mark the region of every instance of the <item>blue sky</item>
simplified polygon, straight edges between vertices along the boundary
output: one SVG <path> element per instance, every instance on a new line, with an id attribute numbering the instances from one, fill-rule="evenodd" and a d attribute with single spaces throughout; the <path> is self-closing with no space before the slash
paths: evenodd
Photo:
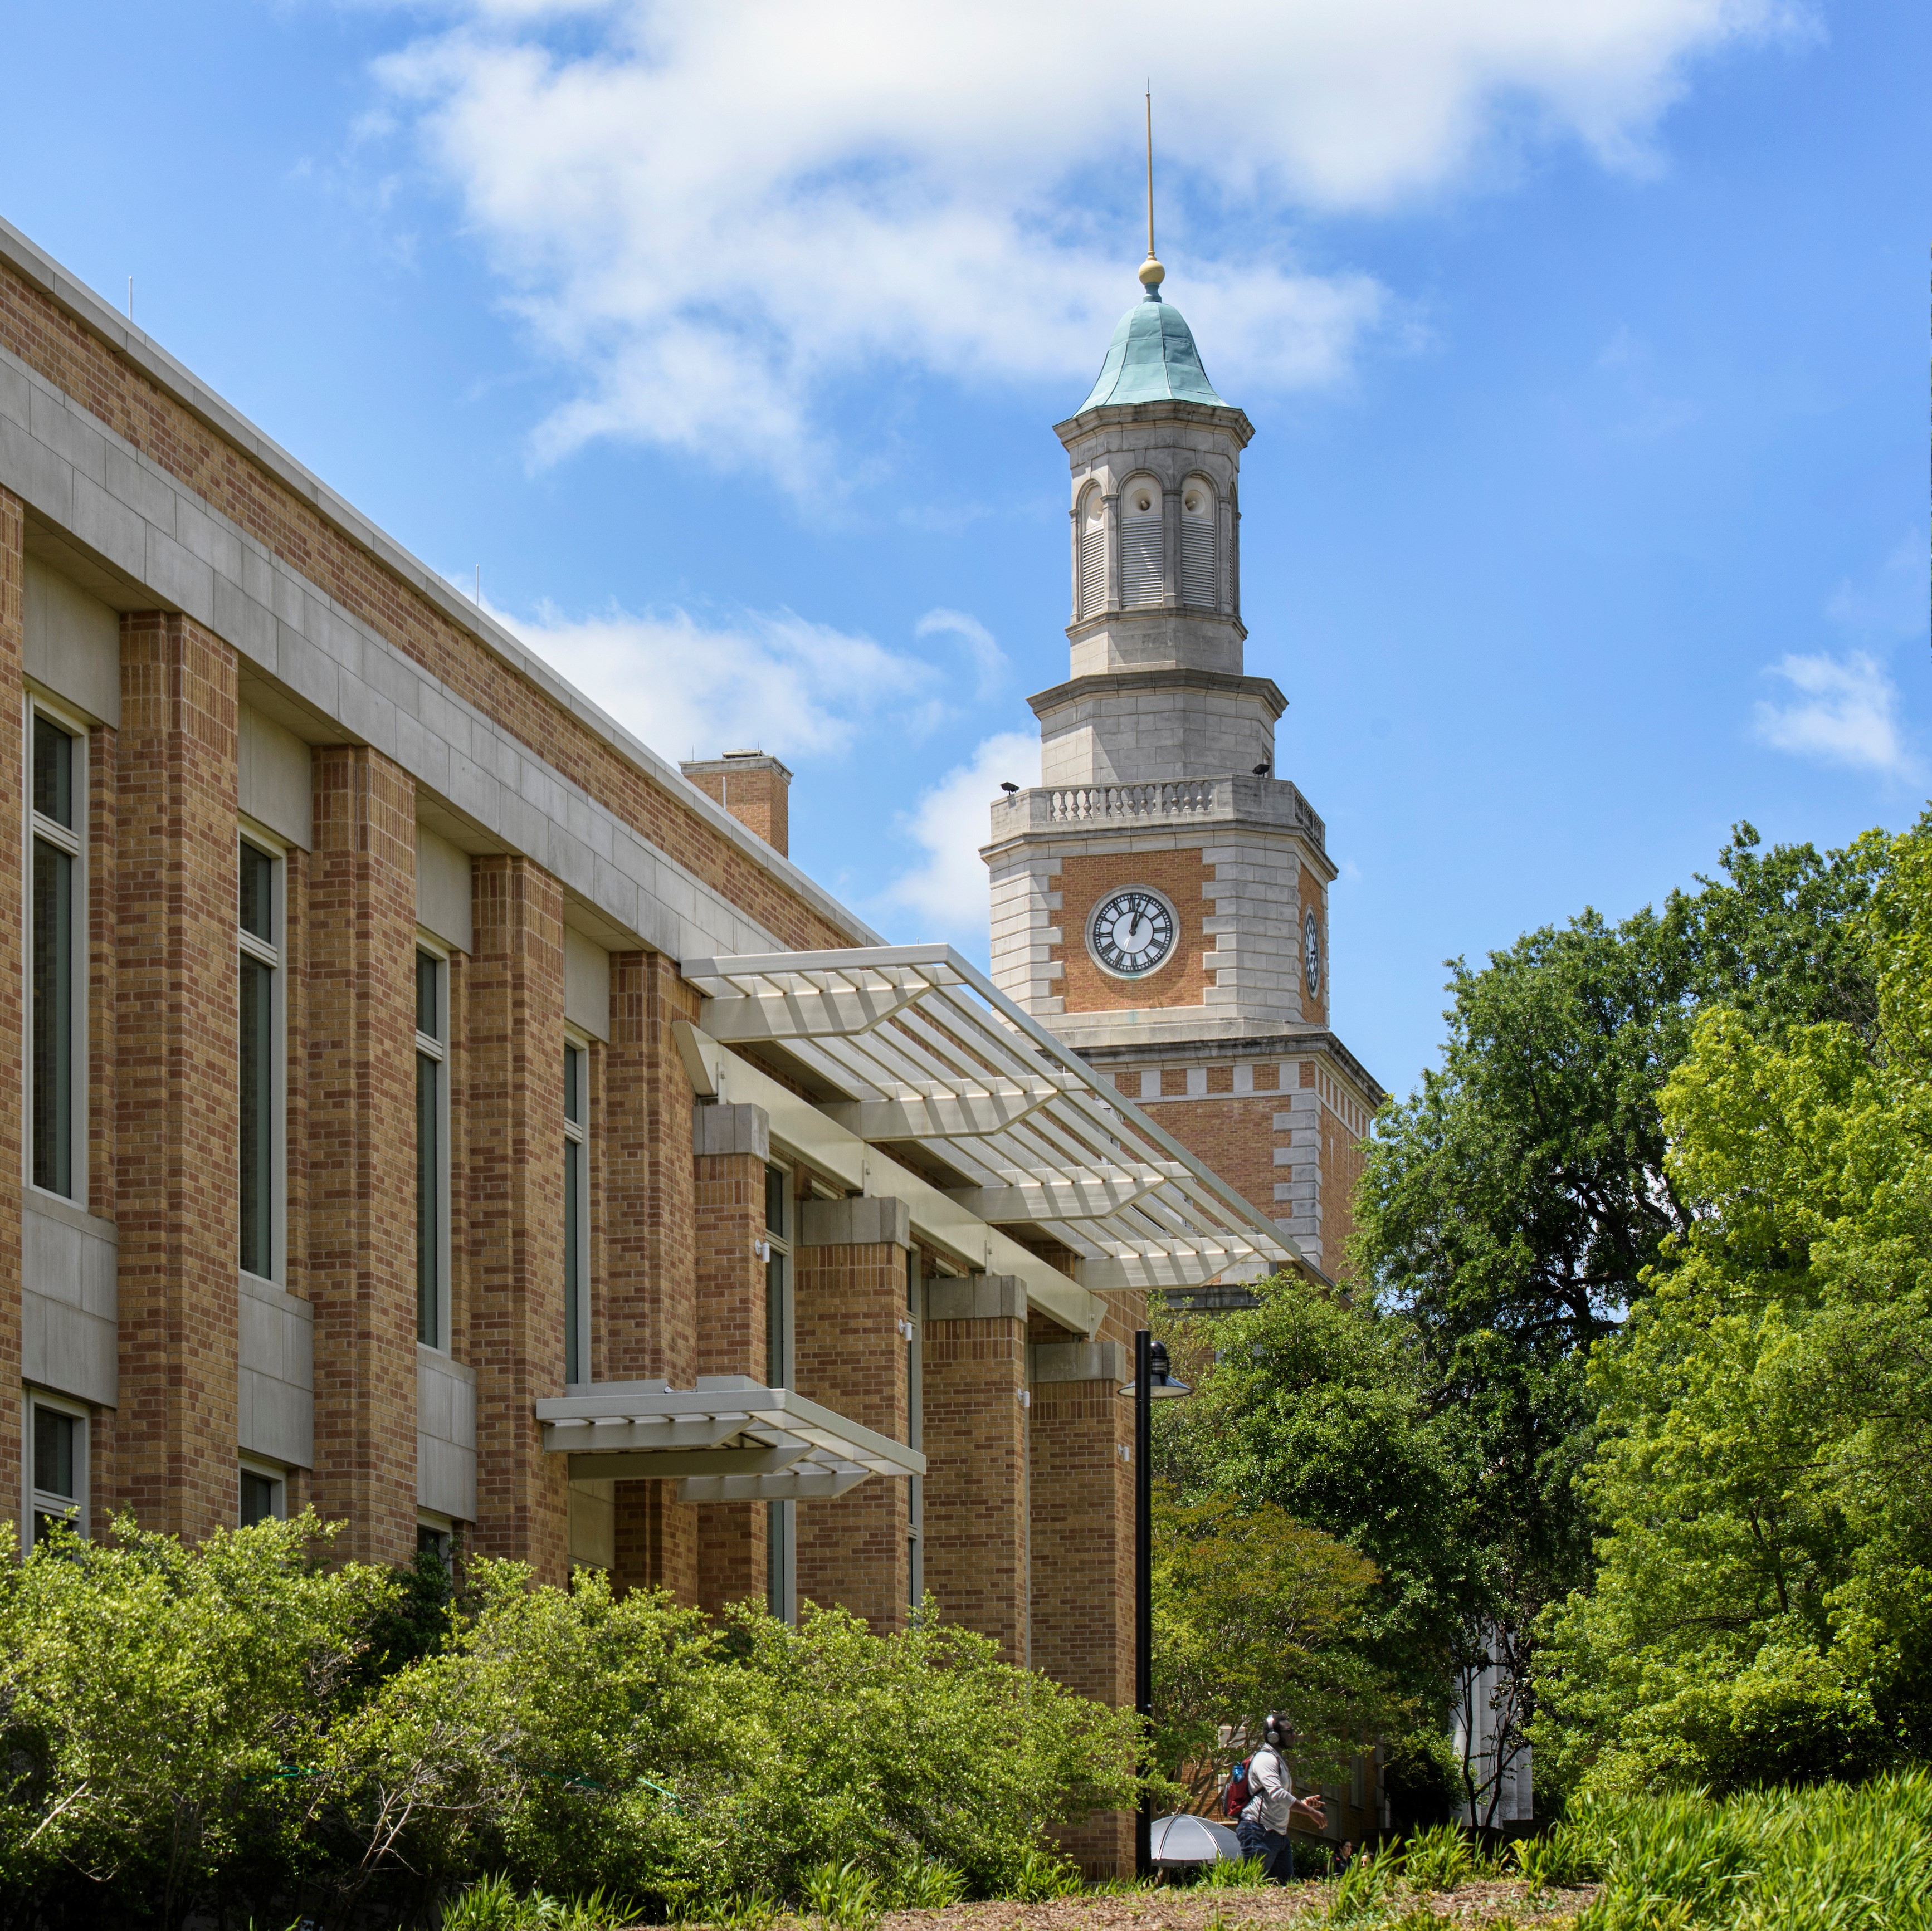
<path id="1" fill-rule="evenodd" d="M 1337 881 L 1331 939 L 1338 1030 L 1386 1085 L 1406 1090 L 1440 1039 L 1442 966 L 1591 904 L 1619 916 L 1709 867 L 1733 820 L 1822 843 L 1911 820 L 1928 790 L 1927 347 L 1932 9 L 1762 0 L 1236 0 L 911 7 L 870 0 L 643 4 L 34 5 L 0 0 L 11 89 L 0 136 L 0 212 L 117 304 L 133 274 L 136 321 L 427 561 L 463 582 L 668 755 L 759 743 L 794 765 L 794 853 L 896 939 L 943 936 L 984 954 L 983 806 L 1002 777 L 1028 780 L 1029 693 L 1065 676 L 1066 466 L 1050 426 L 1084 394 L 1140 258 L 1139 93 L 1153 47 L 1166 291 L 1194 325 L 1210 377 L 1256 421 L 1243 490 L 1248 661 L 1290 696 L 1277 761 L 1328 818 Z"/>

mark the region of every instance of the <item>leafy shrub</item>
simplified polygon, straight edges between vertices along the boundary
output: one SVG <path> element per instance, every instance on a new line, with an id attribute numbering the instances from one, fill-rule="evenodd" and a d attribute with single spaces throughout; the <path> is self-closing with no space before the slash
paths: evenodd
<path id="1" fill-rule="evenodd" d="M 1534 1891 L 1571 1888 L 1592 1881 L 1598 1874 L 1599 1856 L 1595 1837 L 1571 1823 L 1560 1823 L 1540 1836 L 1517 1840 L 1509 1848 L 1509 1861 L 1518 1875 Z"/>
<path id="2" fill-rule="evenodd" d="M 1029 1847 L 1016 1868 L 1006 1894 L 1018 1902 L 1036 1903 L 1078 1894 L 1087 1888 L 1078 1867 L 1060 1855 L 1037 1847 Z"/>
<path id="3" fill-rule="evenodd" d="M 874 1931 L 884 1911 L 878 1879 L 850 1860 L 836 1866 L 826 1861 L 805 1872 L 802 1887 L 803 1906 L 817 1921 L 821 1931 Z"/>
<path id="4" fill-rule="evenodd" d="M 779 1906 L 818 1886 L 824 1924 L 855 1931 L 892 1904 L 941 1905 L 964 1894 L 1052 1897 L 1078 1884 L 1045 1836 L 1054 1825 L 1136 1802 L 1138 1721 L 1001 1662 L 992 1643 L 926 1617 L 885 1638 L 839 1612 L 809 1612 L 796 1630 L 747 1607 L 719 1627 L 658 1594 L 614 1597 L 603 1577 L 580 1573 L 570 1591 L 534 1586 L 519 1566 L 472 1559 L 458 1596 L 430 1573 L 320 1564 L 328 1533 L 313 1516 L 217 1535 L 194 1550 L 119 1522 L 110 1545 L 57 1540 L 16 1564 L 0 1546 L 0 1915 L 16 1923 L 178 1922 L 197 1912 L 230 1921 L 435 1922 L 600 1927 L 626 1898 L 646 1912 L 767 1931 Z"/>

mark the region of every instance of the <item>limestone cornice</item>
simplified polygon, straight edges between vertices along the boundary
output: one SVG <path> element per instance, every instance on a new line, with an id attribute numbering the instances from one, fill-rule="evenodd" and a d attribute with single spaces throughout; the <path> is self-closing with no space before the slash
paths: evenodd
<path id="1" fill-rule="evenodd" d="M 1219 406 L 1171 399 L 1141 403 L 1108 405 L 1082 412 L 1054 425 L 1054 433 L 1069 450 L 1098 433 L 1114 427 L 1173 422 L 1198 424 L 1220 430 L 1235 439 L 1237 448 L 1244 448 L 1256 432 L 1244 409 L 1230 406 Z"/>
<path id="2" fill-rule="evenodd" d="M 1111 1015 L 1096 1013 L 1057 1015 L 1051 1023 L 1053 1029 L 1084 1061 L 1100 1068 L 1129 1061 L 1136 1064 L 1212 1057 L 1262 1059 L 1316 1057 L 1330 1057 L 1375 1107 L 1390 1096 L 1334 1031 L 1324 1027 L 1275 1030 L 1263 1033 L 1202 1028 L 1189 1036 L 1081 1045 L 1066 1034 L 1082 1019 L 1103 1022 Z"/>
<path id="3" fill-rule="evenodd" d="M 1192 667 L 1174 667 L 1094 673 L 1074 677 L 1028 698 L 1036 717 L 1043 719 L 1054 711 L 1086 698 L 1135 695 L 1150 691 L 1191 689 L 1258 698 L 1269 708 L 1272 720 L 1280 720 L 1289 702 L 1272 679 Z M 1068 635 L 1075 640 L 1108 625 L 1104 616 L 1069 628 Z M 1239 629 L 1238 620 L 1223 619 Z"/>

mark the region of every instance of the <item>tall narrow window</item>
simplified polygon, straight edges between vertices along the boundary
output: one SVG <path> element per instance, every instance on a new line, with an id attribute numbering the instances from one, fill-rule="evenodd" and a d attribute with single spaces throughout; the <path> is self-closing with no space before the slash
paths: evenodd
<path id="1" fill-rule="evenodd" d="M 29 1530 L 32 1540 L 39 1542 L 57 1527 L 66 1527 L 85 1537 L 88 1532 L 86 1516 L 88 1421 L 85 1413 L 35 1395 L 28 1400 L 32 1486 Z"/>
<path id="2" fill-rule="evenodd" d="M 1078 616 L 1085 618 L 1105 609 L 1106 591 L 1105 502 L 1102 491 L 1098 487 L 1090 489 L 1083 498 L 1078 520 Z"/>
<path id="3" fill-rule="evenodd" d="M 278 1153 L 280 1143 L 281 921 L 280 862 L 275 855 L 244 841 L 239 846 L 238 931 L 239 1264 L 244 1271 L 266 1280 L 275 1278 L 280 1197 Z"/>
<path id="4" fill-rule="evenodd" d="M 1122 495 L 1123 603 L 1130 607 L 1160 605 L 1163 601 L 1162 496 L 1159 487 L 1145 478 L 1131 482 Z"/>
<path id="5" fill-rule="evenodd" d="M 77 919 L 82 904 L 80 885 L 82 859 L 77 799 L 83 760 L 77 736 L 36 709 L 32 712 L 31 741 L 31 874 L 28 914 L 30 1178 L 35 1186 L 71 1198 L 78 1192 L 80 1107 L 76 1091 L 80 1068 Z"/>
<path id="6" fill-rule="evenodd" d="M 580 1045 L 567 1042 L 564 1049 L 565 1114 L 565 1300 L 566 1381 L 572 1386 L 588 1381 L 590 1371 L 588 1249 L 587 1051 Z"/>
<path id="7" fill-rule="evenodd" d="M 434 1348 L 447 1346 L 447 1157 L 446 1141 L 447 1027 L 446 962 L 430 952 L 419 950 L 416 955 L 416 1202 L 418 1341 Z"/>
<path id="8" fill-rule="evenodd" d="M 1199 608 L 1214 608 L 1214 535 L 1216 505 L 1214 493 L 1200 478 L 1190 478 L 1182 493 L 1180 576 L 1181 601 Z"/>

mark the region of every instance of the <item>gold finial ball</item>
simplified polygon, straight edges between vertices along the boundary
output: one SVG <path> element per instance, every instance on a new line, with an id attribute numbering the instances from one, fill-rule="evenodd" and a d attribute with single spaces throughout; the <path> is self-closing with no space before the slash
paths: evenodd
<path id="1" fill-rule="evenodd" d="M 1158 287 L 1164 280 L 1166 273 L 1164 265 L 1150 253 L 1138 269 L 1138 279 L 1143 285 L 1150 289 Z"/>

